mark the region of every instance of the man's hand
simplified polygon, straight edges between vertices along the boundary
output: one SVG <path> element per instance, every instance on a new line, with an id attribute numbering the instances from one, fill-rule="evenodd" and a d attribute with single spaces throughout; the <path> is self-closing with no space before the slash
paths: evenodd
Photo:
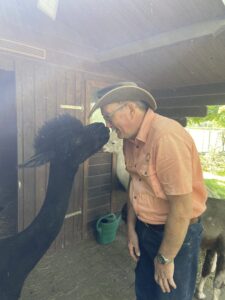
<path id="1" fill-rule="evenodd" d="M 169 293 L 172 289 L 173 287 L 175 290 L 176 286 L 176 285 L 173 278 L 174 272 L 174 262 L 173 262 L 166 264 L 161 264 L 157 261 L 156 257 L 154 261 L 155 269 L 155 273 L 154 277 L 156 282 L 160 285 L 161 288 L 164 293 L 168 292 Z"/>
<path id="2" fill-rule="evenodd" d="M 138 261 L 140 254 L 139 243 L 137 234 L 135 230 L 128 230 L 128 248 L 131 256 L 134 260 L 136 262 Z"/>
<path id="3" fill-rule="evenodd" d="M 189 194 L 179 195 L 167 195 L 169 206 L 169 212 L 165 227 L 163 239 L 159 249 L 158 248 L 158 253 L 162 253 L 165 257 L 170 258 L 175 258 L 181 247 L 184 241 L 188 228 L 192 214 L 193 209 L 192 204 L 192 195 L 190 192 Z M 154 262 L 155 266 L 155 280 L 160 286 L 163 292 L 170 292 L 172 288 L 177 288 L 173 278 L 174 274 L 174 263 L 164 264 L 160 264 L 155 258 Z"/>

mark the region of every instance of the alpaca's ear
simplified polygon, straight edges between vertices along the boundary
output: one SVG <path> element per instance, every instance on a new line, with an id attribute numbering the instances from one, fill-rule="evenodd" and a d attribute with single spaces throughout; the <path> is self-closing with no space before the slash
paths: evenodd
<path id="1" fill-rule="evenodd" d="M 47 152 L 49 153 L 45 153 L 37 154 L 33 155 L 30 159 L 26 161 L 22 164 L 19 164 L 18 168 L 26 168 L 37 167 L 45 164 L 50 161 L 51 158 L 53 158 L 53 154 L 54 155 L 52 151 Z"/>

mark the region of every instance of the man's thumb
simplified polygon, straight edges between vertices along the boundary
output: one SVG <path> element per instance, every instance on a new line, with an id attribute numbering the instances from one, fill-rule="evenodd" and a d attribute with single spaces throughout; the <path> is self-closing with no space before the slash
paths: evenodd
<path id="1" fill-rule="evenodd" d="M 135 253 L 139 258 L 140 254 L 140 250 L 138 246 L 135 246 Z"/>

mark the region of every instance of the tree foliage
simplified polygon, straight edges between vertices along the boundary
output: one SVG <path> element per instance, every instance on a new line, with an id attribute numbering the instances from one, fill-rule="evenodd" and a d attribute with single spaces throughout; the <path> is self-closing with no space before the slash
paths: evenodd
<path id="1" fill-rule="evenodd" d="M 201 126 L 214 127 L 218 127 L 225 128 L 225 105 L 221 106 L 208 106 L 208 112 L 206 117 L 196 117 L 188 118 L 188 126 L 198 125 Z"/>

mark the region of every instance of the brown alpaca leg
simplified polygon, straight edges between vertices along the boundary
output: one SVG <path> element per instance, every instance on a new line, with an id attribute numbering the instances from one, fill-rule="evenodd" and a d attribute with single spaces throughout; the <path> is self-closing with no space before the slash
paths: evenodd
<path id="1" fill-rule="evenodd" d="M 204 290 L 204 286 L 207 279 L 207 278 L 212 271 L 216 255 L 216 252 L 213 250 L 207 250 L 206 253 L 202 269 L 202 276 L 199 284 L 196 290 L 196 291 L 195 295 L 197 299 L 205 299 L 206 297 L 206 296 L 203 291 Z"/>

